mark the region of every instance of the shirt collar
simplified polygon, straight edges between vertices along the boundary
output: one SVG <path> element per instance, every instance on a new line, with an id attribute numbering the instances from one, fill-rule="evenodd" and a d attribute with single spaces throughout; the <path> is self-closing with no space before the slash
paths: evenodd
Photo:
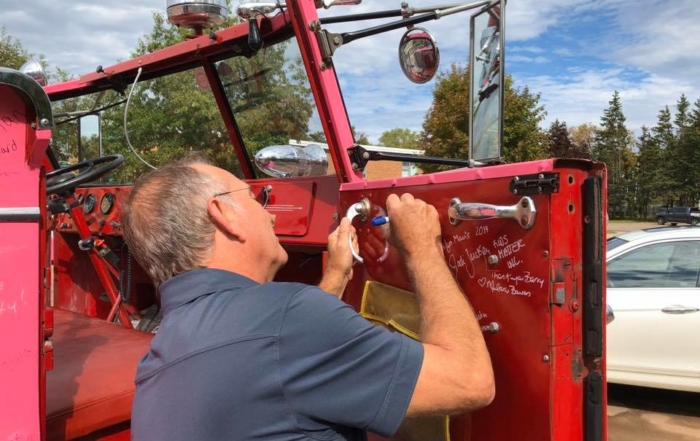
<path id="1" fill-rule="evenodd" d="M 257 282 L 236 273 L 224 270 L 207 268 L 188 271 L 173 277 L 162 284 L 159 288 L 162 309 L 165 314 L 184 304 L 191 302 L 200 297 L 217 292 L 260 285 Z"/>

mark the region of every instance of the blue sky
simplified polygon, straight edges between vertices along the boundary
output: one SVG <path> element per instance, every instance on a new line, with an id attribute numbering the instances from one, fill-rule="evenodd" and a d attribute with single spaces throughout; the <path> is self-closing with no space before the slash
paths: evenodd
<path id="1" fill-rule="evenodd" d="M 654 126 L 659 111 L 666 105 L 673 107 L 682 92 L 693 102 L 700 97 L 700 33 L 695 31 L 700 21 L 700 0 L 509 0 L 507 11 L 506 71 L 514 77 L 516 87 L 528 86 L 532 92 L 539 93 L 548 114 L 544 127 L 557 118 L 571 126 L 587 123 L 597 124 L 614 91 L 619 90 L 629 128 L 637 132 L 642 125 Z M 107 66 L 128 57 L 138 38 L 152 30 L 151 11 L 164 11 L 166 0 L 124 0 L 109 3 L 95 0 L 4 0 L 0 23 L 31 52 L 44 54 L 51 66 L 58 66 L 74 75 L 92 71 L 99 64 Z M 425 113 L 430 106 L 433 83 L 415 85 L 404 78 L 397 63 L 397 45 L 403 31 L 399 30 L 354 42 L 336 52 L 335 61 L 352 123 L 375 142 L 384 130 L 399 127 L 420 130 Z M 468 14 L 462 13 L 422 25 L 434 34 L 441 50 L 442 67 L 447 70 L 453 61 L 465 65 L 469 43 Z M 400 1 L 364 0 L 361 5 L 322 11 L 322 16 L 399 8 Z M 409 0 L 411 6 L 447 3 L 443 1 Z M 362 26 L 356 23 L 334 27 L 330 30 L 354 30 Z"/>

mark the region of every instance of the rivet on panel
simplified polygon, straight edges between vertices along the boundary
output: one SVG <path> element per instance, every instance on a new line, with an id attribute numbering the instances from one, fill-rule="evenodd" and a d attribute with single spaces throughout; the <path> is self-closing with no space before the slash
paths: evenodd
<path id="1" fill-rule="evenodd" d="M 549 362 L 550 358 L 549 355 L 544 355 L 542 359 L 544 363 L 545 362 Z"/>
<path id="2" fill-rule="evenodd" d="M 494 265 L 498 264 L 499 260 L 498 256 L 496 255 L 490 255 L 488 258 L 488 263 L 492 265 Z"/>

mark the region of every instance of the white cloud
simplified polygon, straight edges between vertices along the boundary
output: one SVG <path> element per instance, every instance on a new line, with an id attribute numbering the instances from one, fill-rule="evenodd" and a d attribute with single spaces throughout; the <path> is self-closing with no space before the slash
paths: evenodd
<path id="1" fill-rule="evenodd" d="M 626 73 L 622 68 L 602 70 L 575 70 L 563 76 L 553 77 L 547 75 L 516 79 L 530 87 L 531 91 L 541 91 L 542 100 L 549 114 L 545 123 L 546 127 L 556 119 L 567 122 L 570 127 L 585 123 L 599 124 L 604 109 L 608 107 L 614 91 L 619 91 L 624 114 L 627 119 L 628 128 L 639 133 L 642 125 L 651 126 L 655 125 L 658 112 L 666 105 L 672 106 L 683 93 L 691 97 L 700 95 L 700 89 L 661 76 L 651 75 L 640 81 L 632 81 L 626 78 Z"/>
<path id="2" fill-rule="evenodd" d="M 514 46 L 508 48 L 508 52 L 511 53 L 519 53 L 523 52 L 528 53 L 532 53 L 539 54 L 545 52 L 545 51 L 546 50 L 541 47 L 534 46 L 518 45 L 512 45 Z"/>
<path id="3" fill-rule="evenodd" d="M 542 56 L 538 56 L 534 57 L 521 55 L 512 55 L 507 57 L 507 61 L 510 62 L 534 63 L 546 63 L 550 61 L 550 59 L 546 57 Z"/>

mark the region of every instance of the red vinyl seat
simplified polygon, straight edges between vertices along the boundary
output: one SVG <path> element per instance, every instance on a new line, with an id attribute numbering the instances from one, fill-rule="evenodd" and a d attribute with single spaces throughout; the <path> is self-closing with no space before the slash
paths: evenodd
<path id="1" fill-rule="evenodd" d="M 137 363 L 148 350 L 152 334 L 128 329 L 100 320 L 61 310 L 54 310 L 54 334 L 51 339 L 54 349 L 54 370 L 47 372 L 46 410 L 47 416 L 46 429 L 48 441 L 72 440 L 117 425 L 128 425 L 134 393 L 134 380 Z"/>

